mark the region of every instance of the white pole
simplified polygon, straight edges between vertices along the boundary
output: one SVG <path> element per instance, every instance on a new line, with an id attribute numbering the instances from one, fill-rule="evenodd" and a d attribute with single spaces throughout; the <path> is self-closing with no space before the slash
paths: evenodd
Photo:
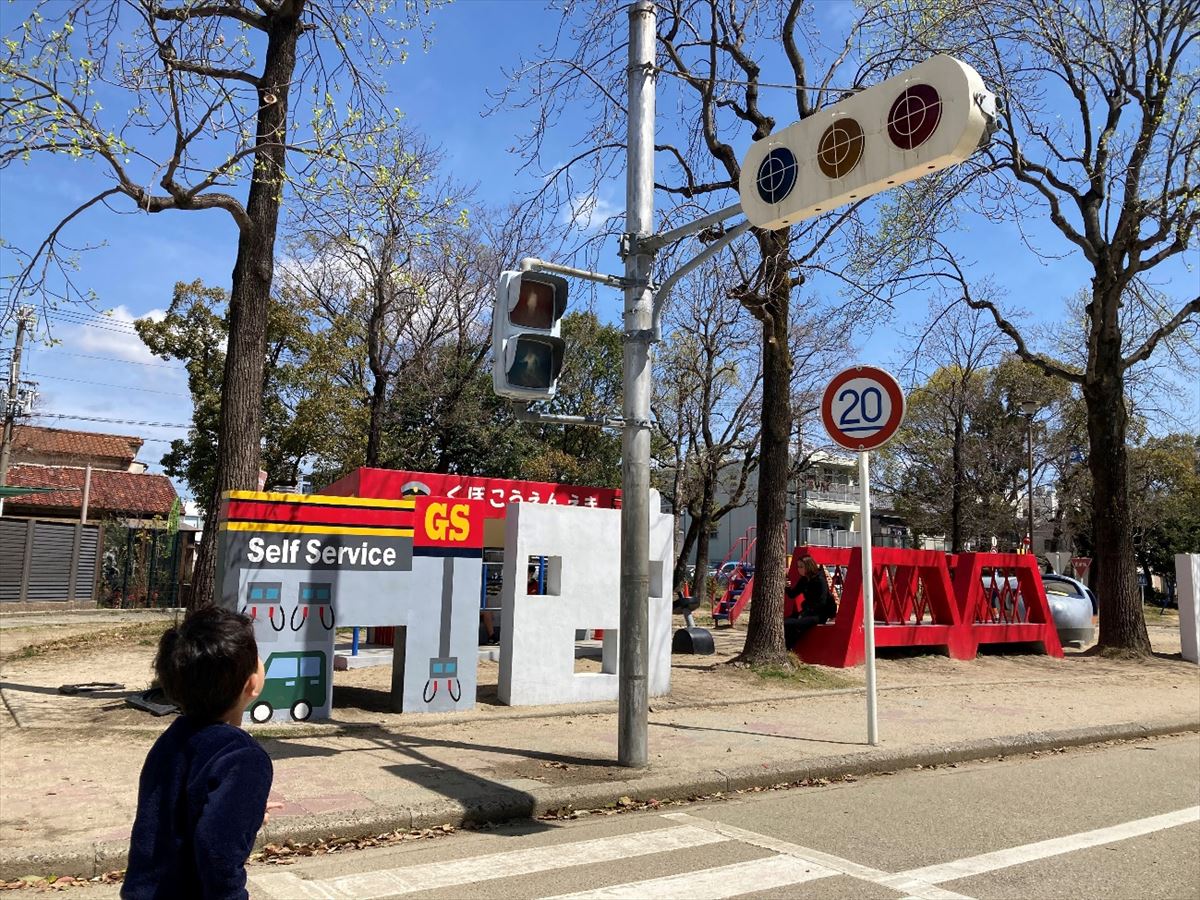
<path id="1" fill-rule="evenodd" d="M 874 599 L 872 569 L 869 468 L 869 453 L 863 450 L 859 454 L 860 502 L 860 523 L 863 595 L 864 657 L 866 673 L 867 707 L 867 725 L 868 743 L 873 746 L 878 745 L 877 708 L 874 625 Z"/>

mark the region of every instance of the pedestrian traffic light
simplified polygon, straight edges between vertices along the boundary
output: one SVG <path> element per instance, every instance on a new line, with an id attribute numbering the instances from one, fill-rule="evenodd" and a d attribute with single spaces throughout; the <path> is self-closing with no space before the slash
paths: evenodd
<path id="1" fill-rule="evenodd" d="M 937 55 L 894 77 L 857 93 L 751 145 L 743 160 L 738 190 L 747 220 L 761 229 L 778 229 L 888 189 L 965 160 L 989 139 L 997 126 L 996 100 L 973 68 L 948 55 Z"/>
<path id="2" fill-rule="evenodd" d="M 504 271 L 499 277 L 493 319 L 493 380 L 495 393 L 499 396 L 521 400 L 544 400 L 553 398 L 562 364 L 565 343 L 560 336 L 560 320 L 566 309 L 569 283 L 557 275 L 526 271 Z"/>

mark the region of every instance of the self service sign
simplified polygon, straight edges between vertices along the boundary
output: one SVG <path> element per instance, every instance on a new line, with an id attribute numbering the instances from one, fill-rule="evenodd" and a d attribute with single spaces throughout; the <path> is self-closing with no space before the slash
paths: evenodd
<path id="1" fill-rule="evenodd" d="M 470 708 L 475 697 L 475 653 L 485 505 L 477 502 L 428 497 L 395 500 L 232 491 L 224 496 L 219 522 L 220 602 L 251 617 L 266 670 L 267 688 L 246 714 L 254 722 L 328 717 L 331 703 L 333 646 L 337 627 L 403 626 L 402 688 L 395 704 L 405 711 L 435 711 Z"/>

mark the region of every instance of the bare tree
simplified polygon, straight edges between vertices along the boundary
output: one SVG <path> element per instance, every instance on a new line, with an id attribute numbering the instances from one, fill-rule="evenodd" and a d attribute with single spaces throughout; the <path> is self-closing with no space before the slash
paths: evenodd
<path id="1" fill-rule="evenodd" d="M 370 0 L 220 0 L 76 0 L 64 3 L 42 1 L 30 7 L 25 19 L 9 31 L 0 71 L 0 110 L 6 123 L 0 138 L 0 169 L 35 154 L 60 154 L 89 162 L 111 183 L 66 214 L 35 249 L 26 252 L 9 290 L 8 310 L 34 294 L 46 302 L 86 299 L 76 287 L 64 234 L 73 221 L 96 205 L 145 213 L 222 209 L 238 227 L 238 246 L 229 299 L 229 337 L 220 418 L 216 492 L 255 486 L 259 469 L 263 360 L 279 213 L 289 178 L 314 191 L 331 167 L 340 168 L 350 148 L 369 142 L 391 117 L 379 94 L 379 67 L 404 50 L 402 38 L 389 19 L 373 16 Z M 211 602 L 216 528 L 205 529 L 193 587 L 192 603 Z M 404 12 L 418 18 L 417 0 L 405 0 Z M 287 175 L 288 156 L 301 160 L 296 173 Z M 248 185 L 244 202 L 232 193 L 244 182 Z M 216 496 L 206 499 L 208 510 L 216 509 Z"/>
<path id="2" fill-rule="evenodd" d="M 417 330 L 432 336 L 442 316 L 429 305 L 444 298 L 430 292 L 431 264 L 447 255 L 462 260 L 471 252 L 465 204 L 470 200 L 469 192 L 438 176 L 442 156 L 411 130 L 397 130 L 389 140 L 374 143 L 363 150 L 357 165 L 312 202 L 301 202 L 291 223 L 293 265 L 289 278 L 308 309 L 365 351 L 364 375 L 369 376 L 366 440 L 363 465 L 379 465 L 388 388 L 400 368 L 413 361 L 399 357 L 400 345 Z"/>
<path id="3" fill-rule="evenodd" d="M 1200 209 L 1200 74 L 1200 0 L 1091 0 L 1077 5 L 1044 0 L 905 0 L 895 6 L 890 31 L 906 47 L 953 53 L 972 63 L 1000 95 L 1004 108 L 1001 129 L 990 150 L 992 168 L 1008 180 L 988 183 L 978 205 L 986 214 L 1019 222 L 1037 214 L 1050 222 L 1073 254 L 1081 255 L 1092 271 L 1085 311 L 1087 352 L 1083 367 L 1070 366 L 1033 347 L 1010 314 L 995 301 L 964 290 L 966 302 L 988 312 L 1024 358 L 1047 374 L 1079 386 L 1086 401 L 1093 497 L 1095 578 L 1100 605 L 1099 652 L 1144 655 L 1151 652 L 1135 578 L 1128 453 L 1129 414 L 1127 381 L 1130 370 L 1147 360 L 1173 333 L 1200 317 L 1194 276 L 1179 279 L 1168 292 L 1149 289 L 1156 270 L 1160 282 L 1195 245 Z M 959 265 L 948 259 L 951 275 L 965 284 Z M 1051 252 L 1027 240 L 1033 254 L 1047 255 Z"/>
<path id="4" fill-rule="evenodd" d="M 706 601 L 710 530 L 726 515 L 744 503 L 751 474 L 757 469 L 760 417 L 757 403 L 761 377 L 757 336 L 722 282 L 721 267 L 713 263 L 679 285 L 667 321 L 670 331 L 658 364 L 655 404 L 659 445 L 671 448 L 659 461 L 671 477 L 672 506 L 677 515 L 686 510 L 690 519 L 676 557 L 673 584 L 676 589 L 684 582 L 687 559 L 697 549 L 696 565 L 691 584 L 693 595 L 702 604 Z"/>

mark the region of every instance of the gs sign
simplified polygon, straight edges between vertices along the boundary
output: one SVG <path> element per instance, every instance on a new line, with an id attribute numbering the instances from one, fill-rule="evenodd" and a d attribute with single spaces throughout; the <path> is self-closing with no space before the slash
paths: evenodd
<path id="1" fill-rule="evenodd" d="M 415 546 L 430 546 L 465 549 L 477 549 L 483 547 L 484 507 L 479 503 L 441 498 L 421 497 L 416 500 L 416 517 L 414 539 Z"/>

